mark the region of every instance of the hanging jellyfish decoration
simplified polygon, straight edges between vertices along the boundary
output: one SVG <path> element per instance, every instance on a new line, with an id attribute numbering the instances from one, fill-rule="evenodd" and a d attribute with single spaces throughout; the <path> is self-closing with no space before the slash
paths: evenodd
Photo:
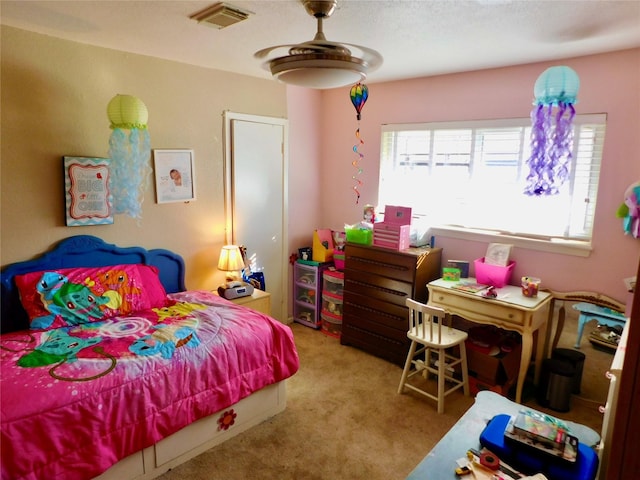
<path id="1" fill-rule="evenodd" d="M 633 238 L 640 239 L 640 182 L 636 182 L 627 188 L 624 194 L 624 203 L 621 204 L 616 213 L 616 217 L 623 219 L 623 227 L 624 233 L 632 236 Z"/>
<path id="2" fill-rule="evenodd" d="M 524 193 L 531 196 L 553 195 L 558 194 L 561 187 L 568 178 L 572 157 L 573 123 L 575 112 L 574 105 L 577 101 L 577 95 L 580 83 L 577 73 L 572 69 L 566 66 L 554 66 L 544 71 L 535 82 L 534 91 L 535 98 L 534 107 L 531 113 L 532 124 L 531 141 L 531 156 L 527 162 L 529 172 Z"/>
<path id="3" fill-rule="evenodd" d="M 147 107 L 139 98 L 129 95 L 117 95 L 112 98 L 107 107 L 107 113 L 112 131 L 109 142 L 109 157 L 111 161 L 111 182 L 110 187 L 113 195 L 114 213 L 119 214 L 126 214 L 141 221 L 145 179 L 151 173 L 150 162 L 150 137 L 147 129 L 148 113 Z"/>
<path id="4" fill-rule="evenodd" d="M 364 84 L 358 83 L 350 89 L 350 97 L 357 114 L 358 127 L 355 134 L 358 143 L 353 146 L 353 151 L 357 156 L 352 162 L 352 166 L 357 170 L 351 178 L 356 182 L 353 189 L 356 194 L 356 204 L 359 204 L 360 194 L 359 187 L 363 184 L 359 177 L 363 170 L 360 165 L 360 161 L 365 157 L 359 150 L 360 146 L 364 145 L 364 141 L 360 138 L 360 129 L 361 111 L 368 98 L 368 87 Z"/>

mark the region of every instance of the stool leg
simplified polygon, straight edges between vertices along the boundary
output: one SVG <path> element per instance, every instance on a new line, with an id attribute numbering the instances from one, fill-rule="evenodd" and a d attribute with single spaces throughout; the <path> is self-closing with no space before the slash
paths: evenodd
<path id="1" fill-rule="evenodd" d="M 431 355 L 432 349 L 431 349 L 427 347 L 425 349 L 424 355 L 425 353 L 424 362 L 425 368 L 422 373 L 423 377 L 427 380 L 428 380 L 430 375 L 430 372 L 429 368 L 431 367 Z"/>
<path id="2" fill-rule="evenodd" d="M 465 396 L 470 396 L 470 391 L 468 375 L 467 359 L 465 343 L 463 341 L 459 346 L 460 355 L 461 361 L 461 366 L 463 385 L 463 391 Z"/>
<path id="3" fill-rule="evenodd" d="M 407 377 L 411 367 L 413 358 L 415 354 L 417 343 L 416 341 L 412 341 L 410 347 L 408 355 L 405 364 L 401 378 L 401 379 L 397 394 L 402 394 Z"/>
<path id="4" fill-rule="evenodd" d="M 437 404 L 437 408 L 438 414 L 442 414 L 444 410 L 444 403 L 445 381 L 445 365 L 446 367 L 445 350 L 441 348 L 438 351 L 438 362 L 437 397 L 438 397 Z"/>

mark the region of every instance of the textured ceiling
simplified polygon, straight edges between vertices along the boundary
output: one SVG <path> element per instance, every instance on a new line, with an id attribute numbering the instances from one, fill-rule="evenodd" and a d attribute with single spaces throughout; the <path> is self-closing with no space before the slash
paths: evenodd
<path id="1" fill-rule="evenodd" d="M 364 45 L 379 51 L 385 59 L 382 67 L 370 74 L 366 82 L 377 82 L 559 59 L 636 47 L 640 46 L 640 1 L 484 0 L 342 0 L 333 15 L 323 23 L 327 40 Z M 257 50 L 274 45 L 298 43 L 312 39 L 316 30 L 316 20 L 307 14 L 299 0 L 228 1 L 232 5 L 253 12 L 248 20 L 220 30 L 196 22 L 188 17 L 217 2 L 213 1 L 110 1 L 77 0 L 73 1 L 9 1 L 1 0 L 0 18 L 2 24 L 83 43 L 270 79 L 269 74 L 253 56 Z"/>

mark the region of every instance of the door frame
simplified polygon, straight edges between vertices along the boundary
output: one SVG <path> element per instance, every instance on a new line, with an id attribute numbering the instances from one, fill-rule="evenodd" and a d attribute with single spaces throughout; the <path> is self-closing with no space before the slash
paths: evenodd
<path id="1" fill-rule="evenodd" d="M 235 120 L 281 126 L 283 131 L 282 146 L 282 208 L 282 223 L 280 231 L 282 242 L 281 256 L 282 268 L 281 283 L 282 305 L 278 306 L 280 310 L 281 320 L 288 321 L 288 307 L 289 303 L 288 292 L 289 278 L 288 259 L 288 164 L 289 159 L 288 120 L 283 118 L 245 114 L 225 110 L 223 114 L 224 160 L 224 187 L 225 209 L 225 243 L 230 244 L 235 244 L 234 219 L 233 169 L 232 138 L 233 131 L 231 122 Z M 274 208 L 271 204 L 268 208 Z"/>

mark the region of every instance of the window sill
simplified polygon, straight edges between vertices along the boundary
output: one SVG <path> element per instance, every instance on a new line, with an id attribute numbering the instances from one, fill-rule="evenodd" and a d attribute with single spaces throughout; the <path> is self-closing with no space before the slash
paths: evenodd
<path id="1" fill-rule="evenodd" d="M 480 230 L 454 227 L 450 226 L 431 227 L 430 234 L 439 236 L 486 243 L 507 243 L 519 248 L 573 256 L 586 257 L 590 255 L 592 248 L 590 242 L 584 241 L 569 240 L 557 239 L 536 239 Z"/>

